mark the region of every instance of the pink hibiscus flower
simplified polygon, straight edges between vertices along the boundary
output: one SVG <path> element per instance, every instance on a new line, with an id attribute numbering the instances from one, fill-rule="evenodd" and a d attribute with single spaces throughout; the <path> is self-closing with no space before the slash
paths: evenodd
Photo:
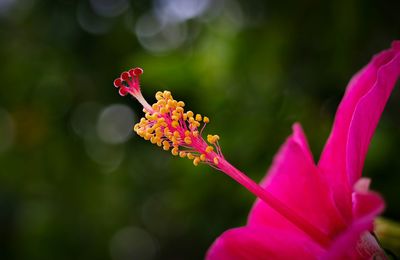
<path id="1" fill-rule="evenodd" d="M 384 202 L 379 195 L 368 190 L 370 180 L 360 177 L 369 144 L 382 112 L 400 74 L 400 41 L 392 43 L 392 48 L 376 55 L 371 62 L 352 78 L 337 111 L 332 131 L 324 149 L 318 165 L 314 164 L 305 136 L 299 124 L 293 125 L 293 134 L 289 137 L 276 156 L 273 165 L 260 185 L 301 217 L 313 223 L 328 238 L 328 242 L 304 234 L 308 232 L 297 227 L 261 200 L 257 199 L 250 213 L 246 226 L 226 231 L 217 239 L 209 250 L 207 256 L 208 260 L 250 259 L 385 259 L 385 254 L 371 234 L 374 218 L 384 210 Z"/>
<path id="2" fill-rule="evenodd" d="M 202 136 L 205 126 L 210 122 L 209 118 L 189 111 L 185 112 L 183 102 L 174 100 L 169 91 L 156 92 L 156 104 L 149 105 L 140 92 L 139 77 L 143 72 L 139 67 L 123 73 L 113 82 L 122 96 L 133 95 L 144 107 L 145 117 L 133 128 L 140 136 L 177 156 L 192 160 L 194 165 L 207 164 L 225 173 L 258 197 L 252 209 L 246 226 L 230 230 L 222 234 L 214 243 L 206 255 L 208 260 L 251 259 L 355 259 L 385 258 L 385 254 L 371 233 L 374 218 L 383 211 L 384 203 L 379 195 L 369 190 L 369 180 L 360 177 L 368 146 L 385 105 L 400 73 L 400 42 L 394 42 L 391 49 L 382 52 L 373 58 L 368 65 L 353 77 L 337 112 L 334 126 L 318 165 L 314 163 L 305 137 L 299 124 L 293 125 L 293 133 L 282 147 L 275 158 L 274 164 L 260 186 L 225 160 L 218 142 L 219 135 L 208 135 L 205 141 Z"/>

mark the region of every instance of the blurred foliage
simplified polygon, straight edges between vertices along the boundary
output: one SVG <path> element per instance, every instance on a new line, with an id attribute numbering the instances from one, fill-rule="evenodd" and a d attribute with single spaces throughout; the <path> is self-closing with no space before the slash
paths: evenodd
<path id="1" fill-rule="evenodd" d="M 208 247 L 219 234 L 232 227 L 244 225 L 254 197 L 227 177 L 205 166 L 193 167 L 190 161 L 174 158 L 130 132 L 131 128 L 141 115 L 141 109 L 136 102 L 118 95 L 112 83 L 121 71 L 136 66 L 144 67 L 142 82 L 144 95 L 152 102 L 156 90 L 169 89 L 178 100 L 184 100 L 191 110 L 210 116 L 211 122 L 205 132 L 220 134 L 224 154 L 235 165 L 257 181 L 263 177 L 276 151 L 290 133 L 292 124 L 298 120 L 304 127 L 316 160 L 330 131 L 335 111 L 350 77 L 370 60 L 373 54 L 388 47 L 393 39 L 400 38 L 399 1 L 340 1 L 176 0 L 132 1 L 121 0 L 0 0 L 0 78 L 0 259 L 202 259 Z M 398 191 L 400 180 L 400 162 L 396 149 L 400 147 L 400 92 L 397 87 L 390 100 L 372 143 L 364 173 L 373 178 L 373 188 L 383 194 L 387 203 L 385 217 L 399 221 L 400 211 Z"/>
<path id="2" fill-rule="evenodd" d="M 377 236 L 380 240 L 383 247 L 384 248 L 386 248 L 390 252 L 396 255 L 399 255 L 400 251 L 400 224 L 397 222 L 385 219 L 381 217 L 380 217 L 376 219 L 375 224 L 375 232 Z"/>

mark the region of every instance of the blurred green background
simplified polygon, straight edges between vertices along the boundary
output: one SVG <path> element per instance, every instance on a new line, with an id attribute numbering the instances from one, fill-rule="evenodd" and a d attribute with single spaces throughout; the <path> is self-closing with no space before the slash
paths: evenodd
<path id="1" fill-rule="evenodd" d="M 276 151 L 290 133 L 292 123 L 301 122 L 317 160 L 329 132 L 335 111 L 350 77 L 370 60 L 372 55 L 390 46 L 391 40 L 400 38 L 400 1 L 363 1 L 357 0 L 321 1 L 158 0 L 148 1 L 108 0 L 0 0 L 0 259 L 201 259 L 214 239 L 226 229 L 244 224 L 255 197 L 227 177 L 206 166 L 193 167 L 191 161 L 176 158 L 136 136 L 130 129 L 142 115 L 140 106 L 133 99 L 120 97 L 112 84 L 121 71 L 137 66 L 143 67 L 142 88 L 144 96 L 153 103 L 156 90 L 170 90 L 176 99 L 185 101 L 188 108 L 212 118 L 205 132 L 219 134 L 225 157 L 257 182 L 263 177 Z M 398 152 L 400 145 L 400 91 L 397 86 L 387 106 L 371 146 L 364 173 L 373 178 L 372 187 L 385 197 L 387 204 L 385 218 L 400 221 L 400 163 Z"/>

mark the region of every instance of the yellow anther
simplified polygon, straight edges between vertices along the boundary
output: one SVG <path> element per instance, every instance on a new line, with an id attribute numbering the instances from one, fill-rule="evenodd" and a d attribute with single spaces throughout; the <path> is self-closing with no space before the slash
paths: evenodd
<path id="1" fill-rule="evenodd" d="M 188 130 L 185 131 L 185 136 L 190 136 L 190 131 Z"/>
<path id="2" fill-rule="evenodd" d="M 187 153 L 186 155 L 188 159 L 192 160 L 193 158 L 194 160 L 194 155 L 190 153 Z"/>
<path id="3" fill-rule="evenodd" d="M 174 147 L 171 151 L 171 153 L 175 156 L 177 156 L 179 153 L 179 151 L 177 147 Z"/>
<path id="4" fill-rule="evenodd" d="M 209 123 L 209 121 L 210 121 L 208 117 L 204 116 L 203 119 L 204 124 L 205 123 Z"/>
<path id="5" fill-rule="evenodd" d="M 217 135 L 207 135 L 207 141 L 212 144 L 214 144 L 219 140 L 219 136 Z"/>
<path id="6" fill-rule="evenodd" d="M 168 106 L 173 107 L 174 107 L 174 101 L 172 100 L 168 100 L 168 103 L 167 101 Z M 175 102 L 176 102 L 176 101 L 175 100 Z"/>
<path id="7" fill-rule="evenodd" d="M 180 137 L 180 133 L 178 131 L 174 131 L 173 135 L 177 138 Z"/>
<path id="8" fill-rule="evenodd" d="M 189 125 L 194 128 L 201 126 L 200 125 L 200 123 L 198 121 L 194 121 Z"/>
<path id="9" fill-rule="evenodd" d="M 179 115 L 173 115 L 171 118 L 172 120 L 177 121 L 181 118 L 180 117 Z"/>
<path id="10" fill-rule="evenodd" d="M 179 126 L 179 122 L 177 121 L 172 121 L 172 124 L 171 122 L 172 127 L 177 128 Z"/>
<path id="11" fill-rule="evenodd" d="M 156 104 L 162 107 L 166 105 L 166 101 L 164 99 L 160 99 L 162 100 L 159 100 Z"/>
<path id="12" fill-rule="evenodd" d="M 163 97 L 167 99 L 171 98 L 172 100 L 172 96 L 170 91 L 164 91 L 163 96 L 165 96 Z"/>
<path id="13" fill-rule="evenodd" d="M 171 137 L 173 138 L 170 138 L 174 145 L 178 145 L 179 143 L 178 139 L 174 136 Z"/>
<path id="14" fill-rule="evenodd" d="M 145 133 L 144 138 L 146 140 L 150 140 L 150 138 L 154 135 L 147 133 Z"/>
<path id="15" fill-rule="evenodd" d="M 163 141 L 162 143 L 164 147 L 168 147 L 169 150 L 170 147 L 170 143 L 167 141 Z"/>
<path id="16" fill-rule="evenodd" d="M 163 140 L 159 139 L 156 144 L 157 144 L 157 146 L 161 147 L 162 145 L 162 141 Z"/>
<path id="17" fill-rule="evenodd" d="M 156 91 L 155 97 L 157 100 L 161 100 L 162 98 L 163 93 L 159 91 L 157 93 Z"/>
<path id="18" fill-rule="evenodd" d="M 214 157 L 213 161 L 215 165 L 218 165 L 219 163 L 219 161 L 217 157 Z"/>
<path id="19" fill-rule="evenodd" d="M 179 154 L 180 157 L 182 158 L 186 157 L 186 152 L 182 151 L 180 151 Z"/>
<path id="20" fill-rule="evenodd" d="M 212 146 L 207 146 L 206 150 L 204 150 L 208 153 L 212 152 L 214 149 Z"/>
<path id="21" fill-rule="evenodd" d="M 187 136 L 187 137 L 184 138 L 184 142 L 189 145 L 192 143 L 192 142 L 191 138 Z"/>
<path id="22" fill-rule="evenodd" d="M 160 138 L 164 135 L 162 131 L 161 130 L 157 130 L 159 131 L 156 131 L 156 137 L 159 137 Z"/>
<path id="23" fill-rule="evenodd" d="M 157 138 L 154 136 L 150 138 L 150 142 L 153 144 L 157 143 Z"/>
<path id="24" fill-rule="evenodd" d="M 169 110 L 165 107 L 162 107 L 160 110 L 160 114 L 166 114 L 168 111 Z"/>
<path id="25" fill-rule="evenodd" d="M 200 157 L 200 158 L 201 161 L 205 161 L 206 159 L 206 155 L 205 154 L 201 154 Z"/>
<path id="26" fill-rule="evenodd" d="M 193 131 L 193 133 L 192 133 L 194 137 L 198 137 L 199 136 L 199 132 L 197 131 Z"/>
<path id="27" fill-rule="evenodd" d="M 181 113 L 185 112 L 183 111 L 185 110 L 181 107 L 177 107 L 176 110 L 176 112 Z"/>
<path id="28" fill-rule="evenodd" d="M 189 118 L 194 116 L 194 113 L 191 111 L 189 111 L 186 113 Z"/>
<path id="29" fill-rule="evenodd" d="M 180 107 L 184 107 L 185 105 L 186 104 L 182 101 L 180 101 L 176 104 Z"/>
<path id="30" fill-rule="evenodd" d="M 195 121 L 194 117 L 189 117 L 189 120 L 188 118 L 189 123 L 191 123 L 195 122 Z"/>
<path id="31" fill-rule="evenodd" d="M 184 121 L 186 121 L 188 117 L 187 113 L 184 113 L 182 118 L 183 118 Z"/>
<path id="32" fill-rule="evenodd" d="M 199 157 L 195 157 L 193 161 L 194 166 L 198 166 L 198 165 L 200 162 L 201 161 Z"/>
<path id="33" fill-rule="evenodd" d="M 201 121 L 202 120 L 202 116 L 200 114 L 196 114 L 196 118 L 195 116 L 196 121 Z"/>
<path id="34" fill-rule="evenodd" d="M 144 135 L 144 131 L 142 130 L 138 130 L 137 133 L 139 136 L 143 137 Z"/>

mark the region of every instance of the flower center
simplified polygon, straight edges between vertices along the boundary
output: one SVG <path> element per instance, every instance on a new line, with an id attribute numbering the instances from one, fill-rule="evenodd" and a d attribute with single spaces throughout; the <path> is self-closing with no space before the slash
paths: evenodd
<path id="1" fill-rule="evenodd" d="M 144 108 L 145 116 L 134 127 L 134 131 L 140 136 L 146 140 L 161 147 L 166 151 L 171 150 L 171 153 L 175 156 L 185 157 L 193 161 L 195 166 L 202 162 L 217 167 L 221 156 L 220 148 L 218 144 L 219 135 L 208 135 L 207 139 L 208 143 L 202 138 L 202 133 L 206 125 L 210 121 L 208 117 L 197 114 L 196 115 L 191 111 L 184 112 L 184 102 L 174 100 L 169 90 L 162 92 L 157 92 L 155 96 L 158 101 L 151 106 L 151 110 Z"/>

